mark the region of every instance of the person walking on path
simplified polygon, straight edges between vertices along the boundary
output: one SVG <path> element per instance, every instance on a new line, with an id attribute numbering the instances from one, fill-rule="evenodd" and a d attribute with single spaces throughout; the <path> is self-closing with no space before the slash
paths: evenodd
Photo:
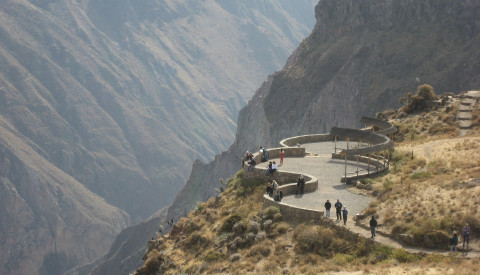
<path id="1" fill-rule="evenodd" d="M 453 233 L 453 236 L 450 240 L 450 244 L 451 246 L 450 251 L 455 251 L 456 254 L 457 252 L 458 238 L 457 233 L 455 230 Z"/>
<path id="2" fill-rule="evenodd" d="M 370 221 L 371 235 L 372 235 L 371 238 L 374 239 L 376 235 L 375 231 L 377 227 L 377 221 L 374 217 L 374 216 L 373 214 Z"/>
<path id="3" fill-rule="evenodd" d="M 280 161 L 280 165 L 283 165 L 283 161 L 284 159 L 285 153 L 283 148 L 281 148 L 279 153 Z"/>
<path id="4" fill-rule="evenodd" d="M 342 219 L 342 215 L 341 210 L 342 212 L 342 206 L 343 206 L 341 202 L 340 202 L 338 198 L 337 201 L 334 206 L 335 206 L 336 210 L 337 221 L 338 221 Z"/>
<path id="5" fill-rule="evenodd" d="M 463 240 L 463 248 L 465 248 L 465 241 L 467 244 L 467 250 L 469 247 L 469 242 L 470 228 L 468 224 L 467 222 L 463 228 L 462 232 Z"/>
<path id="6" fill-rule="evenodd" d="M 328 199 L 325 204 L 326 213 L 325 211 L 326 218 L 330 218 L 330 214 L 331 204 Z"/>
<path id="7" fill-rule="evenodd" d="M 343 210 L 342 209 L 343 216 L 344 226 L 346 226 L 348 212 L 345 206 Z"/>

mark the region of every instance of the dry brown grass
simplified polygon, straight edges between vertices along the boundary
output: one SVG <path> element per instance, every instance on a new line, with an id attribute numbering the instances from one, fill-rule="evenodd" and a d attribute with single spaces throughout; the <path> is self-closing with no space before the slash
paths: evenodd
<path id="1" fill-rule="evenodd" d="M 480 224 L 473 213 L 478 212 L 480 190 L 480 186 L 464 184 L 471 178 L 480 178 L 480 138 L 476 136 L 452 137 L 457 131 L 439 131 L 441 125 L 455 126 L 455 121 L 451 117 L 456 114 L 458 107 L 454 106 L 446 112 L 440 111 L 421 114 L 396 122 L 399 126 L 399 132 L 396 136 L 401 143 L 397 141 L 395 153 L 391 155 L 394 162 L 392 171 L 384 177 L 376 178 L 373 184 L 377 198 L 364 212 L 367 216 L 374 213 L 379 216 L 384 231 L 396 234 L 416 232 L 419 228 L 425 231 L 441 230 L 447 234 L 454 230 L 459 231 L 467 219 L 473 219 L 470 223 L 480 232 Z M 429 123 L 434 123 L 429 127 L 425 127 Z M 472 130 L 475 134 L 477 129 Z"/>
<path id="2" fill-rule="evenodd" d="M 257 189 L 255 181 L 244 182 L 241 192 L 237 191 L 242 185 L 237 176 L 219 200 L 212 199 L 200 204 L 186 218 L 182 218 L 165 240 L 149 246 L 149 250 L 143 270 L 152 271 L 163 263 L 171 268 L 166 270 L 165 274 L 176 274 L 184 272 L 191 274 L 207 274 L 220 273 L 243 274 L 247 273 L 260 274 L 317 274 L 322 273 L 353 274 L 475 274 L 479 272 L 479 259 L 463 260 L 458 258 L 430 255 L 423 258 L 402 251 L 376 245 L 343 229 L 328 228 L 313 224 L 292 225 L 287 222 L 276 209 L 262 209 L 263 182 Z M 396 123 L 404 125 L 400 130 L 403 142 L 397 142 L 397 148 L 392 157 L 396 164 L 389 174 L 369 181 L 375 189 L 371 192 L 378 198 L 370 204 L 364 213 L 377 215 L 382 230 L 397 235 L 403 233 L 414 234 L 428 231 L 432 238 L 443 238 L 442 232 L 457 230 L 465 221 L 479 229 L 480 185 L 465 183 L 471 178 L 480 178 L 480 137 L 471 135 L 452 138 L 453 132 L 433 131 L 429 125 L 440 123 L 448 125 L 455 122 L 451 117 L 454 111 L 439 111 L 409 117 Z M 232 252 L 227 246 L 233 238 L 231 225 L 223 227 L 227 220 L 235 215 L 248 227 L 250 221 L 259 221 L 266 216 L 274 222 L 265 232 L 266 240 L 248 243 Z M 241 256 L 236 262 L 229 259 L 235 252 Z M 386 255 L 386 260 L 379 259 L 378 255 Z M 479 129 L 474 128 L 472 133 L 478 133 Z"/>

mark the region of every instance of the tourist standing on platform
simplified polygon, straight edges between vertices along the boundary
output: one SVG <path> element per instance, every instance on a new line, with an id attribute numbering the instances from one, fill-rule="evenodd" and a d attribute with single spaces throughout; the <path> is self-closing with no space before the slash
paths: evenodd
<path id="1" fill-rule="evenodd" d="M 340 202 L 338 198 L 337 201 L 334 206 L 335 206 L 336 210 L 337 221 L 338 221 L 342 219 L 342 206 L 343 206 L 341 202 Z"/>
<path id="2" fill-rule="evenodd" d="M 297 183 L 296 195 L 302 195 L 304 194 L 305 180 L 304 176 L 302 175 L 300 175 L 300 176 Z"/>
<path id="3" fill-rule="evenodd" d="M 325 214 L 327 218 L 330 218 L 330 210 L 332 205 L 331 204 L 328 199 L 327 201 L 324 206 L 325 206 L 326 211 Z"/>
<path id="4" fill-rule="evenodd" d="M 347 220 L 348 212 L 346 208 L 345 206 L 343 210 L 342 209 L 343 215 L 344 227 L 346 224 Z"/>
<path id="5" fill-rule="evenodd" d="M 280 165 L 283 165 L 283 161 L 284 159 L 285 153 L 283 148 L 281 148 L 279 153 L 280 161 Z"/>

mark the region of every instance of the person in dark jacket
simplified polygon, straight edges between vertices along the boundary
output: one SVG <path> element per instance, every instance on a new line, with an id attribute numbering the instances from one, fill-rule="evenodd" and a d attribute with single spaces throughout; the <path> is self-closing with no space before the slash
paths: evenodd
<path id="1" fill-rule="evenodd" d="M 341 202 L 340 202 L 338 198 L 337 201 L 334 206 L 335 206 L 336 210 L 337 221 L 338 221 L 342 219 L 342 206 L 343 206 Z"/>
<path id="2" fill-rule="evenodd" d="M 375 231 L 377 227 L 377 223 L 378 224 L 376 219 L 375 219 L 373 215 L 372 216 L 370 221 L 371 235 L 372 235 L 371 238 L 374 239 L 376 235 Z"/>
<path id="3" fill-rule="evenodd" d="M 347 219 L 348 213 L 347 209 L 346 208 L 345 206 L 343 210 L 342 209 L 343 216 L 344 226 L 346 226 Z"/>
<path id="4" fill-rule="evenodd" d="M 299 194 L 303 195 L 304 193 L 305 181 L 306 183 L 304 176 L 302 175 L 301 174 L 297 182 L 297 184 L 296 195 L 300 195 Z"/>
<path id="5" fill-rule="evenodd" d="M 453 232 L 453 236 L 450 240 L 450 244 L 451 246 L 450 251 L 455 251 L 457 253 L 458 238 L 457 233 L 456 231 Z"/>
<path id="6" fill-rule="evenodd" d="M 330 200 L 327 200 L 324 206 L 325 206 L 326 212 L 325 211 L 325 215 L 328 219 L 330 216 L 330 210 L 332 205 L 331 204 L 329 201 Z"/>

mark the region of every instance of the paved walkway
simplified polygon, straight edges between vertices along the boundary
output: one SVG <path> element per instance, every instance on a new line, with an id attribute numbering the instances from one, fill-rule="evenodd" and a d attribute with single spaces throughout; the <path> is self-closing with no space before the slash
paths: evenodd
<path id="1" fill-rule="evenodd" d="M 290 195 L 284 197 L 281 202 L 294 206 L 312 209 L 324 210 L 324 204 L 328 198 L 332 202 L 331 219 L 335 219 L 335 210 L 333 205 L 338 198 L 349 212 L 349 218 L 347 221 L 347 227 L 349 230 L 367 238 L 370 238 L 370 230 L 356 225 L 352 218 L 357 214 L 364 210 L 372 199 L 369 197 L 353 193 L 347 190 L 347 185 L 340 182 L 340 178 L 345 174 L 345 162 L 342 160 L 332 160 L 331 155 L 335 146 L 334 142 L 321 142 L 317 143 L 301 144 L 306 148 L 306 152 L 311 154 L 305 157 L 285 158 L 283 166 L 279 166 L 279 171 L 285 171 L 308 174 L 317 177 L 319 182 L 316 192 L 306 193 L 301 197 Z M 412 253 L 436 253 L 444 255 L 448 254 L 449 250 L 439 250 L 405 246 L 396 240 L 384 235 L 379 232 L 374 241 L 396 248 L 402 248 Z M 480 251 L 469 251 L 468 253 L 460 251 L 457 255 L 464 257 L 480 257 Z M 347 173 L 357 171 L 357 162 L 347 161 Z M 346 142 L 337 142 L 338 147 L 346 148 Z M 359 163 L 359 169 L 366 169 L 368 165 Z M 275 161 L 279 164 L 279 159 L 270 159 Z"/>
<path id="2" fill-rule="evenodd" d="M 305 194 L 301 197 L 290 195 L 283 198 L 282 202 L 295 206 L 311 209 L 324 210 L 324 204 L 328 198 L 332 204 L 331 216 L 335 217 L 335 211 L 333 206 L 338 198 L 349 212 L 350 222 L 355 215 L 365 209 L 372 199 L 362 195 L 355 194 L 347 190 L 347 185 L 339 181 L 345 172 L 345 162 L 342 160 L 335 160 L 330 157 L 334 150 L 334 142 L 322 142 L 317 143 L 302 144 L 306 149 L 306 153 L 317 154 L 319 156 L 310 156 L 295 158 L 285 158 L 283 166 L 279 166 L 279 171 L 287 171 L 308 174 L 317 177 L 319 182 L 318 189 L 314 192 Z M 358 163 L 349 161 L 347 163 L 347 173 L 356 171 Z M 337 142 L 338 147 L 346 148 L 346 142 Z M 367 164 L 359 163 L 359 169 L 367 169 Z M 278 163 L 279 159 L 273 159 Z"/>

